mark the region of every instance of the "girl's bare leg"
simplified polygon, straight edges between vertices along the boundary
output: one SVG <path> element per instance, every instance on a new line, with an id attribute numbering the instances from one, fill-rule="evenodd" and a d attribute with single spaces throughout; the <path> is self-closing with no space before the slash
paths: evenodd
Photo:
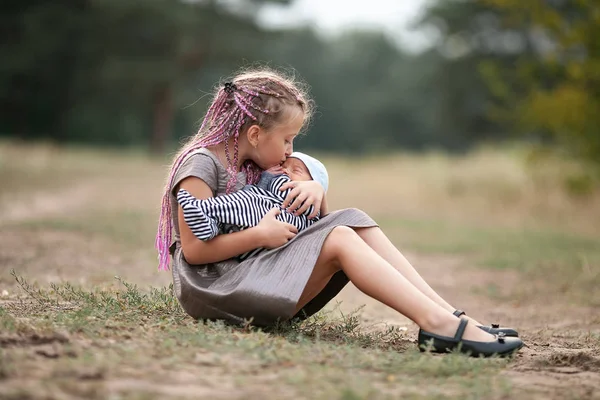
<path id="1" fill-rule="evenodd" d="M 378 254 L 402 274 L 407 279 L 424 294 L 442 307 L 452 313 L 456 308 L 448 303 L 431 288 L 399 250 L 393 244 L 382 231 L 379 227 L 373 227 L 371 228 L 362 228 L 356 229 L 357 234 Z M 478 326 L 480 323 L 469 317 L 468 318 Z"/>
<path id="2" fill-rule="evenodd" d="M 454 336 L 460 320 L 454 316 L 423 293 L 389 263 L 374 250 L 352 229 L 344 226 L 334 228 L 324 243 L 323 247 L 312 274 L 298 304 L 298 310 L 317 294 L 323 288 L 334 273 L 341 269 L 349 278 L 359 290 L 396 310 L 412 320 L 423 329 L 429 332 L 445 336 Z M 465 330 L 464 339 L 487 342 L 495 340 L 494 336 L 487 333 L 470 323 Z"/>

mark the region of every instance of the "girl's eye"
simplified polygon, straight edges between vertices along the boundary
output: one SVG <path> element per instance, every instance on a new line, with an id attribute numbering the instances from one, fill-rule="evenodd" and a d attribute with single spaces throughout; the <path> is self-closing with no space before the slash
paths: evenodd
<path id="1" fill-rule="evenodd" d="M 285 140 L 285 144 L 291 144 L 291 141 L 287 140 Z"/>

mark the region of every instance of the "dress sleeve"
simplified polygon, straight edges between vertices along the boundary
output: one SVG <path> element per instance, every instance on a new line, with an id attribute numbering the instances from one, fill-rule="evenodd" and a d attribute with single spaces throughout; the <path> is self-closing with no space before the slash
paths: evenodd
<path id="1" fill-rule="evenodd" d="M 182 180 L 188 177 L 196 177 L 204 181 L 209 187 L 213 193 L 213 196 L 216 196 L 218 185 L 218 169 L 214 160 L 206 154 L 198 153 L 189 157 L 178 169 L 174 177 L 170 190 L 173 196 L 177 197 L 177 189 Z"/>

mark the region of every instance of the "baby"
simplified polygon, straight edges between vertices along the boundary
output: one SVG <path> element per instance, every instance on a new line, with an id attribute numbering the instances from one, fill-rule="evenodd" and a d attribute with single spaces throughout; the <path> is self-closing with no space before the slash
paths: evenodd
<path id="1" fill-rule="evenodd" d="M 303 181 L 314 180 L 320 183 L 327 192 L 328 185 L 328 175 L 325 166 L 318 160 L 304 153 L 293 152 L 282 165 L 284 174 L 275 174 L 269 171 L 263 172 L 259 182 L 254 185 L 246 185 L 242 190 L 229 194 L 201 200 L 194 197 L 188 192 L 182 189 L 178 191 L 177 199 L 183 210 L 184 219 L 196 237 L 204 241 L 212 239 L 220 233 L 230 233 L 258 225 L 262 218 L 274 207 L 278 207 L 282 211 L 276 218 L 281 221 L 294 225 L 299 232 L 319 220 L 319 214 L 313 219 L 308 218 L 314 209 L 312 206 L 299 216 L 285 210 L 281 206 L 286 197 L 292 189 L 278 190 L 286 183 L 292 181 Z M 237 258 L 241 261 L 260 252 L 265 248 L 259 248 L 242 254 Z"/>

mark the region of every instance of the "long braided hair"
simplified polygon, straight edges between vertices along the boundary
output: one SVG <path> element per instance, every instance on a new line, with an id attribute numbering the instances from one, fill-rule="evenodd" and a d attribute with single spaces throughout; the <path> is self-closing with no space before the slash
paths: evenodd
<path id="1" fill-rule="evenodd" d="M 299 106 L 304 114 L 304 128 L 312 116 L 312 104 L 302 86 L 293 78 L 269 69 L 247 71 L 238 74 L 231 80 L 217 86 L 214 97 L 197 133 L 184 144 L 172 163 L 163 194 L 155 246 L 158 251 L 159 264 L 158 270 L 169 270 L 169 248 L 171 244 L 173 226 L 170 193 L 177 170 L 191 153 L 199 149 L 213 146 L 224 143 L 229 177 L 227 184 L 227 194 L 234 190 L 237 177 L 237 168 L 239 160 L 239 138 L 251 125 L 257 125 L 267 130 L 281 122 L 287 106 Z M 261 169 L 249 159 L 241 166 L 246 175 L 248 184 L 256 183 L 260 177 Z M 233 138 L 234 142 L 233 157 L 229 148 L 229 142 Z"/>

